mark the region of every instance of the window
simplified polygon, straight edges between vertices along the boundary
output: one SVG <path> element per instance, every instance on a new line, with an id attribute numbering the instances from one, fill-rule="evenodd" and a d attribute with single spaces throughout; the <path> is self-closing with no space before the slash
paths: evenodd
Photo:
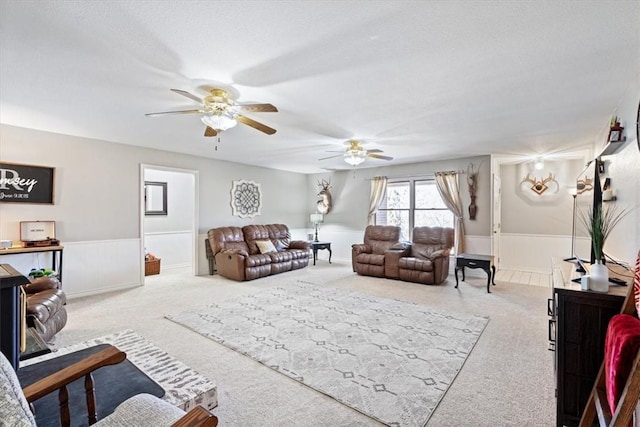
<path id="1" fill-rule="evenodd" d="M 412 237 L 412 231 L 414 227 L 427 226 L 454 227 L 454 216 L 441 199 L 434 180 L 406 180 L 400 181 L 388 182 L 386 193 L 376 214 L 376 224 L 381 225 L 395 225 L 401 227 L 401 240 L 410 241 Z"/>

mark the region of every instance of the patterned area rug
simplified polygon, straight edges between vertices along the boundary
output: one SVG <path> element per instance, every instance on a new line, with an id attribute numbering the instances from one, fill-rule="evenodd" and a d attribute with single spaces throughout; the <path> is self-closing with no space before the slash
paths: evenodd
<path id="1" fill-rule="evenodd" d="M 438 313 L 425 306 L 338 289 L 298 282 L 248 296 L 210 305 L 201 309 L 166 317 L 195 331 L 339 401 L 346 405 L 390 426 L 424 426 L 458 373 L 488 322 L 488 318 L 450 313 Z"/>

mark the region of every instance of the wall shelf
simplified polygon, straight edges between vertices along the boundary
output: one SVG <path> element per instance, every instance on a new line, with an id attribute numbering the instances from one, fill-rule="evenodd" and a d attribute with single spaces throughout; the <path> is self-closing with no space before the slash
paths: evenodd
<path id="1" fill-rule="evenodd" d="M 607 142 L 603 149 L 596 157 L 597 158 L 601 157 L 602 156 L 606 156 L 615 154 L 624 144 L 626 140 L 626 137 L 623 137 L 620 141 L 612 142 Z"/>

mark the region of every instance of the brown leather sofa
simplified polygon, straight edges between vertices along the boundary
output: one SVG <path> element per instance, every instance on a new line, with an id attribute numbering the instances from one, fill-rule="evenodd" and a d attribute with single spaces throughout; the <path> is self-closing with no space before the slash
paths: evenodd
<path id="1" fill-rule="evenodd" d="M 34 280 L 30 283 L 22 286 L 27 296 L 26 305 L 26 316 L 27 326 L 34 328 L 40 337 L 46 342 L 51 341 L 55 334 L 61 330 L 66 325 L 67 319 L 67 314 L 65 306 L 66 302 L 66 296 L 61 289 L 61 285 L 58 279 L 54 277 L 41 277 Z"/>
<path id="2" fill-rule="evenodd" d="M 385 273 L 385 257 L 395 246 L 399 251 L 404 247 L 400 244 L 399 246 L 400 231 L 400 227 L 394 226 L 388 226 L 370 225 L 365 228 L 364 240 L 364 244 L 356 244 L 352 245 L 352 265 L 353 271 L 361 275 L 365 275 L 379 277 L 388 277 Z"/>
<path id="3" fill-rule="evenodd" d="M 292 241 L 288 227 L 282 224 L 270 224 L 266 225 L 248 225 L 241 228 L 232 226 L 215 228 L 208 231 L 208 238 L 215 261 L 217 272 L 222 276 L 239 281 L 245 281 L 306 267 L 309 261 L 309 252 L 310 244 L 306 241 Z M 271 248 L 266 247 L 270 244 L 274 246 Z"/>
<path id="4" fill-rule="evenodd" d="M 451 250 L 454 244 L 454 229 L 443 227 L 416 227 L 413 231 L 413 236 L 411 246 L 402 253 L 398 258 L 397 264 L 398 268 L 398 276 L 401 280 L 434 285 L 438 285 L 445 281 L 449 273 L 449 259 Z"/>
<path id="5" fill-rule="evenodd" d="M 431 227 L 416 227 L 413 231 L 413 242 L 409 243 L 398 242 L 400 234 L 400 228 L 391 226 L 368 226 L 365 230 L 364 244 L 352 244 L 352 262 L 353 270 L 359 274 L 414 282 L 435 285 L 441 284 L 447 277 L 449 273 L 449 256 L 454 243 L 454 232 L 453 228 Z"/>

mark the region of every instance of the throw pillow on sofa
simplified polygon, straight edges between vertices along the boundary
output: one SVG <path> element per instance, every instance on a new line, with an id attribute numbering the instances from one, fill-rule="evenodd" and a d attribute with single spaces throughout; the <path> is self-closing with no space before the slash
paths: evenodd
<path id="1" fill-rule="evenodd" d="M 261 254 L 271 253 L 273 252 L 277 252 L 276 248 L 275 247 L 271 241 L 267 240 L 268 241 L 257 241 L 255 242 Z"/>

